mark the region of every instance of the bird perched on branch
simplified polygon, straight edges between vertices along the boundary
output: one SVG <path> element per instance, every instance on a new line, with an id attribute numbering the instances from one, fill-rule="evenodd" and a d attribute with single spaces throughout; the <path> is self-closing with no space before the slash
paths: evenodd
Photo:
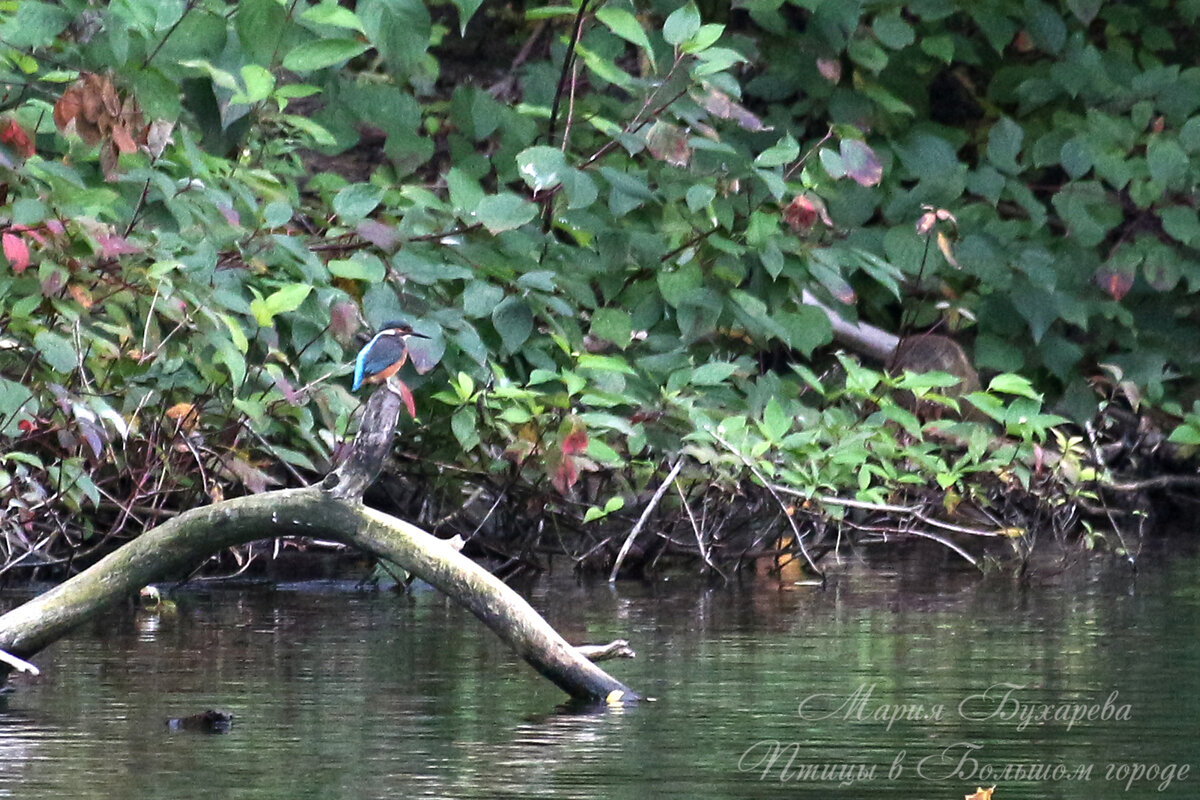
<path id="1" fill-rule="evenodd" d="M 410 390 L 396 375 L 409 358 L 408 342 L 411 337 L 430 338 L 414 330 L 408 323 L 396 321 L 386 323 L 360 351 L 356 359 L 352 390 L 356 391 L 364 384 L 385 384 L 402 398 L 411 416 L 415 417 L 415 404 Z"/>

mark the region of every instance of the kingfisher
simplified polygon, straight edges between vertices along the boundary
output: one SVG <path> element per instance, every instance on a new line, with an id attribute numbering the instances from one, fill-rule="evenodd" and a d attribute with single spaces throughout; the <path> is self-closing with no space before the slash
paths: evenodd
<path id="1" fill-rule="evenodd" d="M 360 351 L 357 355 L 352 389 L 356 391 L 364 384 L 377 384 L 387 382 L 390 388 L 392 379 L 408 359 L 408 340 L 412 337 L 429 339 L 429 337 L 413 330 L 412 326 L 405 322 L 395 321 L 386 323 Z M 401 385 L 405 394 L 408 388 Z"/>

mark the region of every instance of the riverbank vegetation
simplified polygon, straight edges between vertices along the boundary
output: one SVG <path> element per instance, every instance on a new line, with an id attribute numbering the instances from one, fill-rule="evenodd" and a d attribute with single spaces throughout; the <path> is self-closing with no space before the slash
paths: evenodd
<path id="1" fill-rule="evenodd" d="M 411 351 L 416 417 L 400 425 L 393 468 L 374 501 L 513 570 L 538 569 L 553 552 L 605 574 L 635 574 L 677 563 L 726 575 L 744 566 L 795 564 L 816 575 L 832 553 L 917 537 L 979 565 L 1026 557 L 1040 540 L 1076 543 L 1134 557 L 1154 499 L 1196 486 L 1199 248 L 1200 70 L 1189 64 L 1200 5 L 1182 0 L 1142 3 L 931 0 L 858 6 L 815 0 L 506 2 L 410 0 L 116 3 L 0 2 L 0 479 L 6 575 L 65 574 L 179 511 L 230 495 L 314 483 L 335 463 L 361 402 L 347 388 L 358 335 L 399 317 L 430 338 Z M 906 337 L 932 333 L 949 343 L 938 360 L 907 362 L 839 340 L 828 315 Z M 255 552 L 230 553 L 237 569 Z"/>

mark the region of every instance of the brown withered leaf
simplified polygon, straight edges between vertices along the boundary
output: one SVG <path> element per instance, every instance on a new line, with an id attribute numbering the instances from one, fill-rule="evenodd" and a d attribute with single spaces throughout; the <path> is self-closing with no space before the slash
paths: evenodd
<path id="1" fill-rule="evenodd" d="M 938 247 L 946 261 L 952 266 L 957 269 L 961 269 L 961 266 L 953 254 L 952 246 L 949 238 L 944 232 L 939 231 L 936 236 Z"/>
<path id="2" fill-rule="evenodd" d="M 979 786 L 974 794 L 964 796 L 966 800 L 992 800 L 992 796 L 996 786 L 994 785 L 986 790 Z"/>
<path id="3" fill-rule="evenodd" d="M 745 130 L 752 132 L 773 131 L 773 126 L 765 126 L 759 118 L 747 109 L 719 90 L 710 86 L 705 86 L 705 91 L 701 94 L 697 92 L 692 93 L 693 99 L 711 114 L 722 119 L 732 120 Z"/>
<path id="4" fill-rule="evenodd" d="M 668 164 L 678 167 L 685 167 L 689 164 L 692 151 L 688 143 L 687 135 L 680 127 L 660 120 L 654 123 L 647 135 L 647 148 L 654 157 Z"/>
<path id="5" fill-rule="evenodd" d="M 119 153 L 115 144 L 106 141 L 101 144 L 99 151 L 99 162 L 106 181 L 113 182 L 117 180 L 120 174 L 118 161 L 119 159 Z"/>
<path id="6" fill-rule="evenodd" d="M 73 299 L 84 309 L 90 309 L 95 302 L 90 292 L 84 287 L 78 284 L 68 284 L 67 290 Z"/>
<path id="7" fill-rule="evenodd" d="M 185 402 L 180 402 L 167 409 L 165 416 L 169 419 L 174 421 L 179 431 L 185 434 L 190 432 L 196 427 L 199 417 L 194 404 Z"/>
<path id="8" fill-rule="evenodd" d="M 138 144 L 146 141 L 147 130 L 142 113 L 135 99 L 129 96 L 123 102 L 110 76 L 93 73 L 82 73 L 79 79 L 64 91 L 54 107 L 52 116 L 58 129 L 65 133 L 72 127 L 87 145 L 101 145 L 100 154 L 101 168 L 110 181 L 117 176 L 117 161 L 120 154 L 136 152 Z"/>

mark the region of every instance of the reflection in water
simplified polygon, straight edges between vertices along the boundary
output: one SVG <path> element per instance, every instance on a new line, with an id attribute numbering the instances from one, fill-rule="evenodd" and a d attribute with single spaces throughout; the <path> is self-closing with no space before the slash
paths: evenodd
<path id="1" fill-rule="evenodd" d="M 583 585 L 557 578 L 522 588 L 549 620 L 575 642 L 630 638 L 640 657 L 610 664 L 616 675 L 658 701 L 625 710 L 572 716 L 554 711 L 563 696 L 505 650 L 483 627 L 431 590 L 407 596 L 357 592 L 352 582 L 309 585 L 300 590 L 221 589 L 183 594 L 174 615 L 119 609 L 39 655 L 42 678 L 21 678 L 0 714 L 0 798 L 148 798 L 633 797 L 679 798 L 854 797 L 876 792 L 903 798 L 956 798 L 996 782 L 997 798 L 1193 796 L 1200 774 L 1190 775 L 1200 682 L 1197 676 L 1200 558 L 1145 565 L 1136 580 L 1124 568 L 1082 563 L 1057 566 L 1030 580 L 952 571 L 923 549 L 894 573 L 852 567 L 825 589 L 763 582 L 717 589 L 697 583 Z M 236 719 L 228 735 L 202 736 L 168 732 L 163 720 L 211 708 L 231 711 Z M 1092 720 L 1054 718 L 1099 708 Z M 1102 710 L 1111 694 L 1124 716 Z M 1128 764 L 1146 765 L 1136 781 Z"/>

